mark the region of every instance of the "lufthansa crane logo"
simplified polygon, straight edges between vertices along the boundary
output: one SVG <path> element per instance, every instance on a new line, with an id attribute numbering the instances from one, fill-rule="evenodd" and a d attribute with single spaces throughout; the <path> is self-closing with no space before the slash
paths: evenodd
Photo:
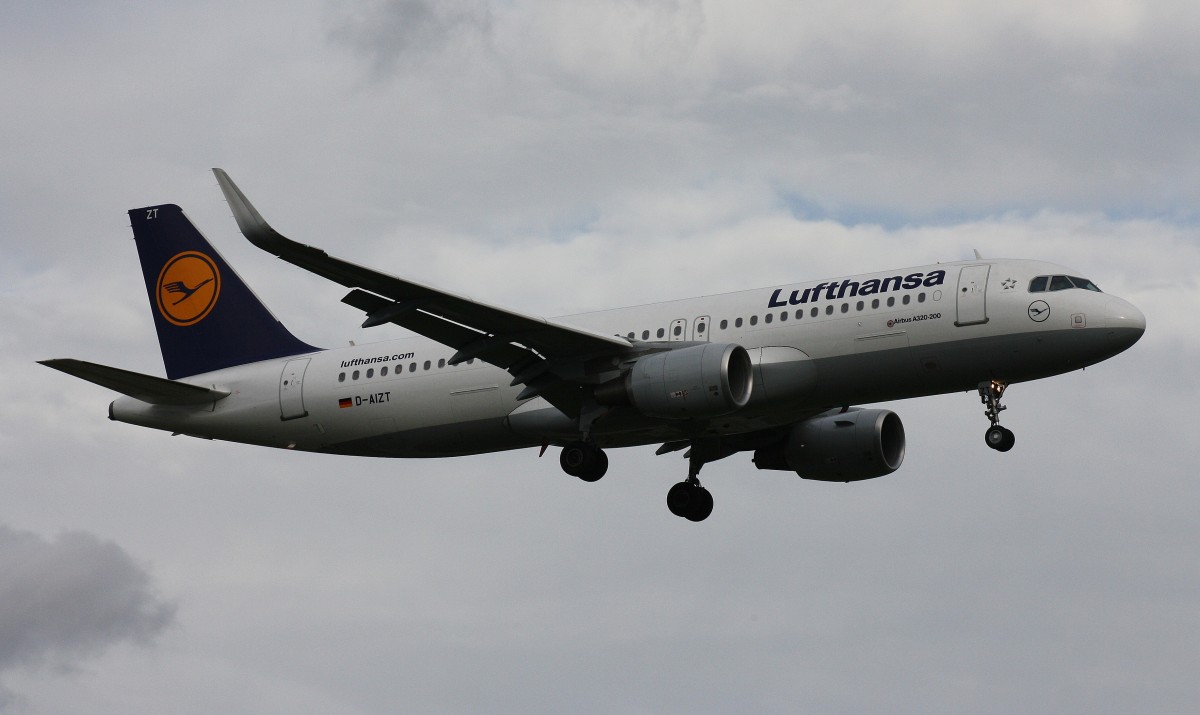
<path id="1" fill-rule="evenodd" d="M 186 251 L 178 254 L 169 259 L 160 272 L 157 283 L 156 301 L 159 312 L 171 324 L 184 327 L 193 325 L 204 319 L 216 304 L 220 291 L 220 276 L 216 264 L 208 255 L 195 251 Z"/>

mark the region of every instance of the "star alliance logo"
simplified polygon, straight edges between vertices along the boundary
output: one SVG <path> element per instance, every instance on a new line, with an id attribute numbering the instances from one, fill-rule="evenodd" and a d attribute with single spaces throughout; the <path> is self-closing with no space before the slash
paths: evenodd
<path id="1" fill-rule="evenodd" d="M 1008 278 L 1001 282 L 1002 288 L 1005 292 L 1013 289 L 1017 286 L 1017 280 L 1010 278 Z"/>

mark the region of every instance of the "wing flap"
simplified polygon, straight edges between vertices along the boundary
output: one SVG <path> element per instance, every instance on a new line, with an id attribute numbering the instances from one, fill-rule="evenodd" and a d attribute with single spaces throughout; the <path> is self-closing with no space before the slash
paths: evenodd
<path id="1" fill-rule="evenodd" d="M 49 367 L 150 404 L 169 405 L 195 405 L 211 403 L 230 395 L 229 391 L 203 387 L 112 367 L 75 359 L 51 359 L 38 362 Z"/>
<path id="2" fill-rule="evenodd" d="M 362 310 L 368 314 L 368 322 L 372 322 L 379 315 L 381 322 L 393 322 L 417 333 L 453 348 L 461 354 L 469 350 L 459 361 L 451 360 L 451 365 L 474 356 L 508 370 L 539 358 L 528 349 L 514 345 L 503 336 L 490 336 L 472 328 L 424 312 L 361 290 L 353 290 L 343 298 L 342 302 Z M 491 340 L 491 345 L 481 345 L 480 349 L 468 350 L 474 345 Z M 395 311 L 394 315 L 389 316 L 390 311 Z"/>

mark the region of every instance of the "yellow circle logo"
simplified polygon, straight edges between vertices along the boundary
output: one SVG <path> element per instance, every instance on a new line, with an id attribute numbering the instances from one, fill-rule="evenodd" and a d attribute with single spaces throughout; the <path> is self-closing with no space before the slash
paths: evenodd
<path id="1" fill-rule="evenodd" d="M 161 315 L 169 322 L 178 326 L 190 326 L 205 318 L 215 305 L 220 291 L 220 277 L 215 262 L 205 254 L 193 250 L 177 254 L 168 261 L 160 272 L 157 283 L 157 306 Z"/>

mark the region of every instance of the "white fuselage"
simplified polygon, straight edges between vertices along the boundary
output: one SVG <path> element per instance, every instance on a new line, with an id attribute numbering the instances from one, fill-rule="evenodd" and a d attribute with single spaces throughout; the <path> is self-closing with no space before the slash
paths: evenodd
<path id="1" fill-rule="evenodd" d="M 1108 294 L 1082 289 L 1030 293 L 1030 279 L 1041 275 L 1074 274 L 1066 268 L 1036 261 L 999 260 L 950 263 L 569 316 L 553 321 L 639 342 L 705 342 L 738 344 L 747 349 L 756 368 L 750 404 L 731 414 L 701 421 L 646 418 L 631 407 L 614 407 L 594 424 L 590 436 L 600 446 L 624 446 L 690 438 L 699 434 L 737 434 L 789 424 L 830 408 L 971 389 L 986 380 L 1026 381 L 1078 369 L 1112 356 L 1133 344 L 1144 330 L 1144 318 L 1132 304 Z M 229 396 L 201 407 L 154 405 L 123 397 L 109 407 L 112 419 L 196 436 L 301 450 L 393 457 L 451 456 L 578 440 L 578 425 L 541 398 L 517 402 L 522 385 L 510 386 L 511 375 L 479 360 L 448 366 L 453 350 L 423 337 L 414 337 L 244 365 L 188 378 L 188 383 L 230 391 Z"/>

